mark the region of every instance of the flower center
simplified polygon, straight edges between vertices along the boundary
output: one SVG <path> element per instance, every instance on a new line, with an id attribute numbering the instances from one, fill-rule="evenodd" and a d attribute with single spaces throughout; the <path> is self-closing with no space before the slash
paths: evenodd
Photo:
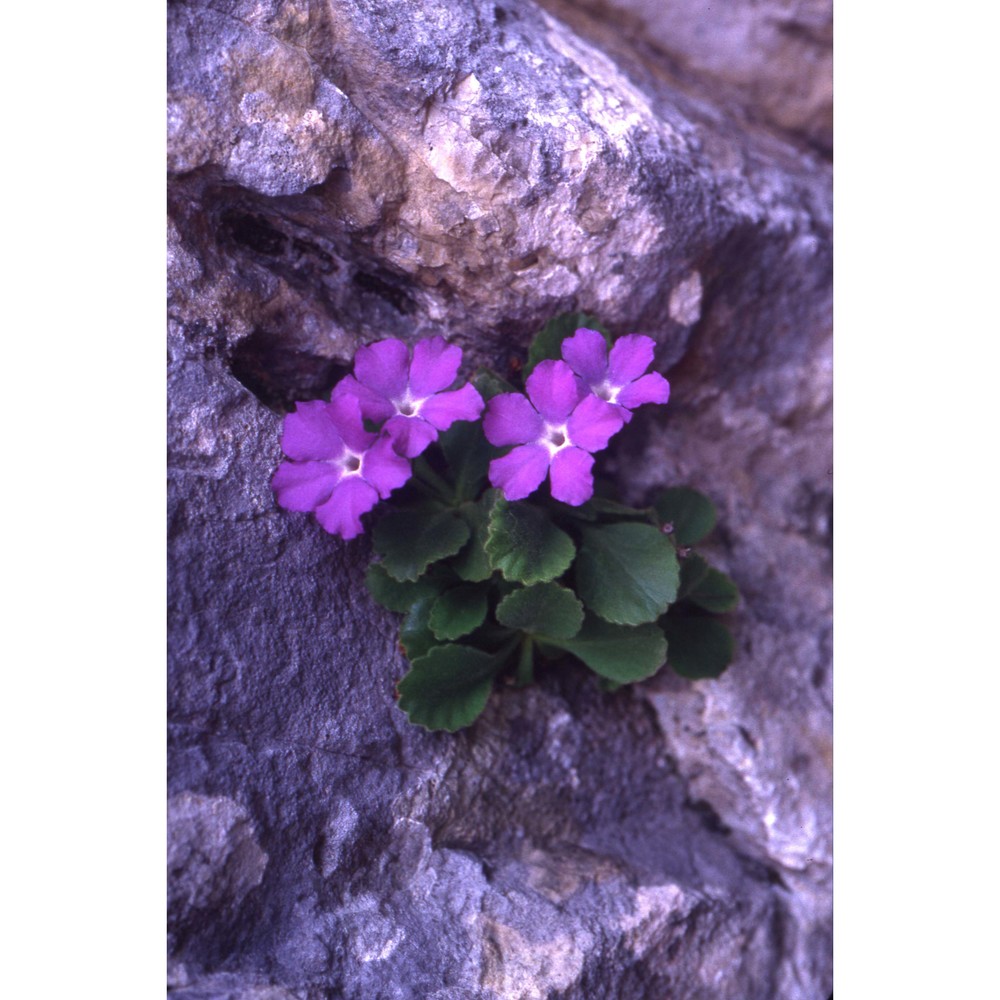
<path id="1" fill-rule="evenodd" d="M 412 396 L 408 387 L 403 396 L 392 401 L 398 414 L 406 417 L 410 417 L 418 415 L 424 401 L 423 399 L 417 399 Z"/>
<path id="2" fill-rule="evenodd" d="M 618 395 L 622 387 L 612 385 L 606 380 L 593 387 L 593 392 L 601 399 L 608 402 L 615 403 Z"/>
<path id="3" fill-rule="evenodd" d="M 360 475 L 362 466 L 362 455 L 360 455 L 345 449 L 344 453 L 338 461 L 344 477 L 351 476 Z"/>
<path id="4" fill-rule="evenodd" d="M 548 450 L 551 458 L 559 451 L 566 447 L 571 445 L 566 425 L 555 425 L 546 423 L 540 441 Z"/>

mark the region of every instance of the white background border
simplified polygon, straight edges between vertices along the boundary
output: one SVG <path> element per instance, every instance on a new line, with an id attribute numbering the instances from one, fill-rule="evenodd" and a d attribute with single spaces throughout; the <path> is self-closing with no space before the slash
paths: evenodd
<path id="1" fill-rule="evenodd" d="M 836 995 L 840 998 L 985 997 L 997 989 L 997 710 L 996 567 L 998 271 L 997 14 L 984 4 L 918 8 L 843 2 L 836 4 Z M 8 446 L 3 511 L 5 646 L 2 705 L 4 911 L 7 916 L 5 993 L 12 997 L 161 997 L 165 978 L 165 639 L 164 154 L 165 10 L 114 2 L 97 10 L 74 5 L 9 11 L 2 77 L 6 96 L 4 388 L 2 410 Z"/>

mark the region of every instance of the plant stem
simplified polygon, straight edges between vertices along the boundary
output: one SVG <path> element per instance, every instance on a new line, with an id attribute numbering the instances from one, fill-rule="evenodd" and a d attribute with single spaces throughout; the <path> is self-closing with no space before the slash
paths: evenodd
<path id="1" fill-rule="evenodd" d="M 414 476 L 426 486 L 430 488 L 443 500 L 450 504 L 454 504 L 455 498 L 454 492 L 444 479 L 435 472 L 426 460 L 418 459 L 412 465 Z"/>
<path id="2" fill-rule="evenodd" d="M 517 680 L 517 686 L 522 687 L 532 683 L 534 679 L 533 670 L 533 642 L 531 636 L 525 635 L 521 645 L 516 676 Z"/>

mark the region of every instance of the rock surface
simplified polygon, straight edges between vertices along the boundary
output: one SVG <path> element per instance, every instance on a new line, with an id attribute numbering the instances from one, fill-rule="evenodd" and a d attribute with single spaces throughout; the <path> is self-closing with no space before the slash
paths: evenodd
<path id="1" fill-rule="evenodd" d="M 708 5 L 698 0 L 546 0 L 545 6 L 560 12 L 574 6 L 590 12 L 625 36 L 630 47 L 648 61 L 658 64 L 680 86 L 711 95 L 715 102 L 748 119 L 765 122 L 799 138 L 825 154 L 832 152 L 832 51 L 833 13 L 831 0 L 729 0 L 725 4 Z"/>
<path id="2" fill-rule="evenodd" d="M 825 1000 L 830 990 L 830 178 L 827 160 L 778 132 L 765 105 L 751 118 L 735 113 L 707 70 L 698 91 L 585 13 L 527 2 L 231 2 L 170 5 L 170 365 L 170 991 L 179 998 L 624 998 Z M 452 737 L 412 728 L 394 704 L 393 686 L 407 668 L 395 648 L 396 619 L 369 600 L 362 581 L 368 542 L 343 543 L 274 505 L 268 482 L 279 458 L 280 412 L 293 401 L 325 394 L 363 341 L 444 333 L 474 359 L 505 368 L 547 317 L 573 307 L 599 313 L 616 332 L 649 332 L 674 389 L 668 410 L 632 421 L 607 466 L 633 500 L 660 484 L 688 482 L 710 493 L 721 511 L 712 557 L 740 583 L 745 602 L 733 619 L 741 656 L 721 681 L 689 683 L 668 674 L 610 696 L 574 666 L 547 674 L 536 689 L 498 692 L 476 725 Z"/>

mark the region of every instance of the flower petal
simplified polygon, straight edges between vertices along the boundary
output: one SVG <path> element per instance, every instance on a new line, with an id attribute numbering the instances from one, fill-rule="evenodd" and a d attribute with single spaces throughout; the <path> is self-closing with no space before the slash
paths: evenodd
<path id="1" fill-rule="evenodd" d="M 608 379 L 613 386 L 623 386 L 639 378 L 649 367 L 653 360 L 655 344 L 652 338 L 638 334 L 630 334 L 619 338 L 613 345 L 609 354 Z"/>
<path id="2" fill-rule="evenodd" d="M 407 386 L 410 356 L 408 346 L 398 339 L 388 339 L 358 349 L 355 355 L 354 366 L 354 374 L 360 383 L 386 399 L 394 399 L 402 396 Z"/>
<path id="3" fill-rule="evenodd" d="M 526 386 L 528 398 L 545 420 L 557 424 L 564 423 L 585 392 L 567 363 L 560 360 L 545 360 L 538 364 L 527 379 Z"/>
<path id="4" fill-rule="evenodd" d="M 591 471 L 594 463 L 592 455 L 577 447 L 560 449 L 552 459 L 550 474 L 550 488 L 552 497 L 572 506 L 579 506 L 591 498 L 593 494 L 593 479 Z"/>
<path id="5" fill-rule="evenodd" d="M 646 403 L 665 403 L 669 400 L 670 389 L 668 381 L 659 373 L 653 372 L 643 376 L 624 388 L 617 397 L 617 402 L 631 410 Z"/>
<path id="6" fill-rule="evenodd" d="M 535 491 L 545 478 L 549 467 L 549 453 L 543 445 L 527 444 L 515 448 L 507 455 L 492 461 L 489 468 L 490 481 L 493 486 L 502 490 L 506 499 L 510 501 L 523 499 Z"/>
<path id="7" fill-rule="evenodd" d="M 486 413 L 483 419 L 483 431 L 488 441 L 498 447 L 514 444 L 524 444 L 537 441 L 541 436 L 543 429 L 543 420 L 526 397 L 518 393 L 505 393 L 493 397 L 486 406 Z"/>
<path id="8" fill-rule="evenodd" d="M 397 414 L 384 425 L 383 432 L 391 441 L 393 447 L 398 454 L 407 458 L 412 458 L 422 453 L 438 436 L 437 430 L 420 416 L 409 417 Z"/>
<path id="9" fill-rule="evenodd" d="M 329 404 L 319 400 L 296 403 L 295 411 L 285 416 L 281 442 L 283 452 L 290 458 L 301 461 L 338 458 L 344 452 L 344 442 L 328 412 Z"/>
<path id="10" fill-rule="evenodd" d="M 564 340 L 561 346 L 562 356 L 576 374 L 591 386 L 600 384 L 606 378 L 608 363 L 608 354 L 607 343 L 602 333 L 586 328 L 579 328 L 573 336 Z"/>
<path id="11" fill-rule="evenodd" d="M 341 466 L 323 462 L 308 461 L 306 462 L 284 462 L 277 469 L 271 484 L 279 504 L 289 510 L 303 512 L 312 511 L 327 501 L 343 475 Z"/>
<path id="12" fill-rule="evenodd" d="M 347 395 L 355 397 L 359 402 L 363 418 L 380 424 L 397 412 L 395 406 L 387 399 L 368 387 L 361 384 L 351 374 L 343 378 L 333 389 L 331 402 L 336 399 Z"/>
<path id="13" fill-rule="evenodd" d="M 333 397 L 327 407 L 329 417 L 346 444 L 353 452 L 360 453 L 364 451 L 374 443 L 376 435 L 365 430 L 363 422 L 361 401 L 354 395 L 346 392 Z"/>
<path id="14" fill-rule="evenodd" d="M 394 490 L 405 484 L 411 476 L 411 466 L 407 459 L 396 453 L 391 437 L 387 435 L 382 437 L 363 455 L 360 476 L 376 489 L 380 497 L 385 498 Z"/>
<path id="15" fill-rule="evenodd" d="M 378 501 L 376 489 L 356 476 L 351 476 L 338 485 L 327 502 L 316 510 L 317 521 L 330 533 L 339 535 L 345 539 L 352 539 L 364 531 L 359 517 L 373 508 Z"/>
<path id="16" fill-rule="evenodd" d="M 572 444 L 591 453 L 601 450 L 606 447 L 611 437 L 620 430 L 625 421 L 620 408 L 609 403 L 592 394 L 582 400 L 571 415 L 567 424 L 569 438 Z"/>
<path id="17" fill-rule="evenodd" d="M 477 419 L 483 411 L 484 404 L 481 396 L 474 386 L 468 383 L 459 389 L 451 392 L 440 392 L 427 399 L 421 408 L 419 415 L 439 430 L 446 430 L 456 421 L 472 421 Z"/>
<path id="18" fill-rule="evenodd" d="M 462 358 L 461 349 L 454 345 L 448 345 L 443 337 L 436 336 L 418 342 L 413 348 L 413 359 L 410 366 L 409 383 L 412 396 L 417 399 L 424 399 L 449 387 L 455 380 Z"/>

